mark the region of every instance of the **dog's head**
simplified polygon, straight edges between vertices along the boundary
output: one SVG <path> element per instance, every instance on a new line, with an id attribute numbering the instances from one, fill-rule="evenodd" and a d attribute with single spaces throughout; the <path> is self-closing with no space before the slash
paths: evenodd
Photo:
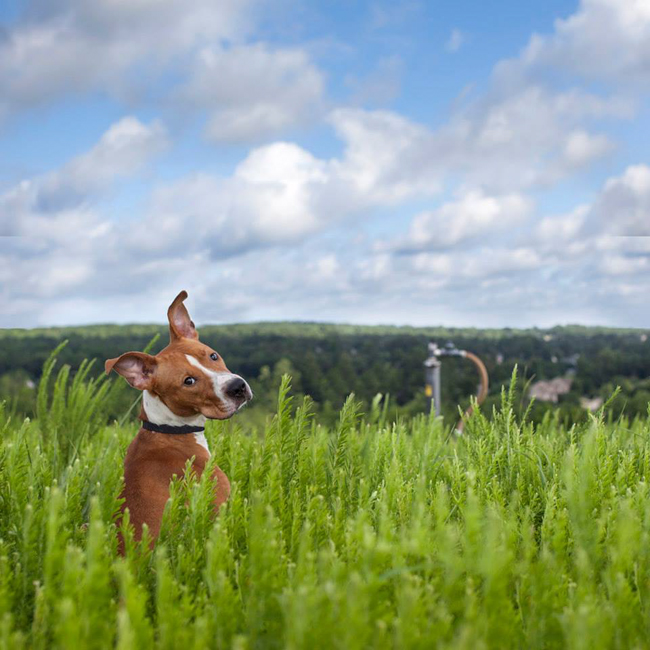
<path id="1" fill-rule="evenodd" d="M 220 355 L 210 347 L 200 342 L 198 333 L 183 302 L 187 297 L 187 291 L 182 291 L 171 304 L 168 310 L 170 334 L 170 344 L 155 356 L 140 352 L 128 352 L 116 358 L 107 360 L 104 366 L 107 374 L 114 370 L 125 378 L 130 385 L 140 390 L 145 390 L 159 399 L 175 414 L 182 417 L 201 415 L 211 419 L 227 419 L 252 398 L 251 389 L 243 378 L 229 371 Z"/>

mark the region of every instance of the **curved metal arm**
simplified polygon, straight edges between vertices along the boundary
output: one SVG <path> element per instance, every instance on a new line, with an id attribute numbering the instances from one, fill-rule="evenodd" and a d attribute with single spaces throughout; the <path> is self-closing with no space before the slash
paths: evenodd
<path id="1" fill-rule="evenodd" d="M 464 351 L 462 355 L 474 363 L 478 370 L 480 377 L 480 385 L 477 397 L 477 405 L 482 404 L 487 396 L 489 385 L 489 378 L 487 370 L 485 366 L 478 356 L 470 352 Z M 473 413 L 473 404 L 465 412 L 465 413 L 456 426 L 456 431 L 458 435 L 462 434 L 464 429 L 465 421 Z"/>

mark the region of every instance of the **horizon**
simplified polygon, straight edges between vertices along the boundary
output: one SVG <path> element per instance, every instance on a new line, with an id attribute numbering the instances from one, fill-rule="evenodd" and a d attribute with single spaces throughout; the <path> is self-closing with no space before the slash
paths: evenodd
<path id="1" fill-rule="evenodd" d="M 560 323 L 546 327 L 541 327 L 534 325 L 526 327 L 505 326 L 499 327 L 461 326 L 440 324 L 420 325 L 385 323 L 338 322 L 332 321 L 267 320 L 262 321 L 202 322 L 196 322 L 196 326 L 199 331 L 203 328 L 228 328 L 240 325 L 251 326 L 275 326 L 279 325 L 344 327 L 364 329 L 382 329 L 380 328 L 407 330 L 443 330 L 441 329 L 468 331 L 474 330 L 478 332 L 499 331 L 527 332 L 532 331 L 546 332 L 574 328 L 581 328 L 587 330 L 603 330 L 615 332 L 645 333 L 650 332 L 650 327 L 613 327 L 599 324 L 587 325 L 579 323 Z M 134 327 L 168 329 L 169 324 L 162 321 L 158 322 L 134 321 L 121 323 L 111 322 L 101 322 L 48 326 L 0 328 L 0 333 L 23 332 L 31 332 L 109 327 L 122 328 Z"/>
<path id="2" fill-rule="evenodd" d="M 0 6 L 0 318 L 0 328 L 60 327 L 65 323 L 136 322 L 163 314 L 180 286 L 188 287 L 191 313 L 201 322 L 313 321 L 422 326 L 549 329 L 557 323 L 643 329 L 650 322 L 650 3 L 621 0 L 554 0 L 541 4 L 507 0 L 492 7 L 471 1 L 361 0 L 355 3 L 297 3 L 293 0 L 165 0 L 152 3 L 10 0 Z"/>

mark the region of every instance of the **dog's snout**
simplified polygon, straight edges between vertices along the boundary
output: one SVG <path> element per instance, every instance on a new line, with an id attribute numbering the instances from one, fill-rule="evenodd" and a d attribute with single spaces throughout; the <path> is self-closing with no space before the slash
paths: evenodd
<path id="1" fill-rule="evenodd" d="M 242 378 L 238 377 L 228 383 L 225 388 L 225 394 L 229 397 L 235 399 L 241 399 L 246 398 L 247 394 L 247 386 L 245 381 Z"/>

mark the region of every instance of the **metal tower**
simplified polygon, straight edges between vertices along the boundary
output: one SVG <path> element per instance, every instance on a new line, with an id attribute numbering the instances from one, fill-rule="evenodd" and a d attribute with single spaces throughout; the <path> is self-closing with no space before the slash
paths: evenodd
<path id="1" fill-rule="evenodd" d="M 429 342 L 428 347 L 429 356 L 424 363 L 425 369 L 425 393 L 431 400 L 431 408 L 438 417 L 441 412 L 441 401 L 440 397 L 441 387 L 441 358 L 447 356 L 453 356 L 466 358 L 473 362 L 479 371 L 480 383 L 477 398 L 479 406 L 484 400 L 488 393 L 489 381 L 487 369 L 478 356 L 465 350 L 458 349 L 453 343 L 448 342 L 443 349 L 434 342 Z M 471 405 L 458 423 L 456 429 L 458 435 L 462 434 L 465 420 L 472 412 L 473 408 Z"/>

